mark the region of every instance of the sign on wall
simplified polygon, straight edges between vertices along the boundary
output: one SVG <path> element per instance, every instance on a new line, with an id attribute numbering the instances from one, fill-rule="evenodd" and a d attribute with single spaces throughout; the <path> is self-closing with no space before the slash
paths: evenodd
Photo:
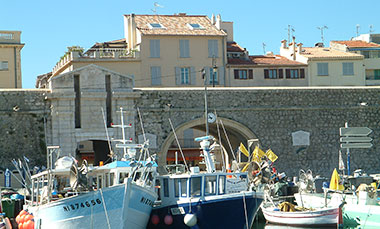
<path id="1" fill-rule="evenodd" d="M 294 132 L 293 131 L 292 136 L 293 146 L 309 146 L 310 144 L 310 133 L 305 131 L 300 131 L 302 130 Z"/>

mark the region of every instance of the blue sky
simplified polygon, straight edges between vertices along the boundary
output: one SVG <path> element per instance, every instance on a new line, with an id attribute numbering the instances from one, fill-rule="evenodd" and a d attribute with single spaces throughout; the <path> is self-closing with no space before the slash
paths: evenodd
<path id="1" fill-rule="evenodd" d="M 154 2 L 158 2 L 164 8 L 157 8 L 157 14 L 164 14 L 185 13 L 195 15 L 202 15 L 221 14 L 223 21 L 234 21 L 234 40 L 243 47 L 247 48 L 251 55 L 263 55 L 263 43 L 267 44 L 264 50 L 279 53 L 280 41 L 287 38 L 287 27 L 291 24 L 294 28 L 297 42 L 301 42 L 306 46 L 312 46 L 321 40 L 321 32 L 317 28 L 325 25 L 329 28 L 324 30 L 325 45 L 331 40 L 347 40 L 356 35 L 356 25 L 360 25 L 359 33 L 368 33 L 371 24 L 375 33 L 380 33 L 380 21 L 378 14 L 380 7 L 380 1 L 376 0 L 357 1 L 351 0 L 323 0 L 315 1 L 295 0 L 291 1 L 269 0 L 243 0 L 239 1 L 195 0 L 190 1 L 172 0 L 143 0 L 137 1 L 123 0 L 74 0 L 58 1 L 50 0 L 18 1 L 0 0 L 0 30 L 22 30 L 21 41 L 26 44 L 22 51 L 22 66 L 23 88 L 34 88 L 36 77 L 50 71 L 69 46 L 78 45 L 88 49 L 96 42 L 108 41 L 123 38 L 123 15 L 132 13 L 141 14 L 153 14 Z"/>

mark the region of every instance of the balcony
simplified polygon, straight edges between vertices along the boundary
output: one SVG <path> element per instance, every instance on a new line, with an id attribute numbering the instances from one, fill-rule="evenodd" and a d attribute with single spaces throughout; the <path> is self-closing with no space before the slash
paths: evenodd
<path id="1" fill-rule="evenodd" d="M 137 50 L 132 50 L 112 48 L 101 48 L 99 49 L 90 49 L 83 53 L 83 51 L 74 49 L 67 52 L 54 67 L 52 72 L 53 76 L 58 74 L 68 67 L 72 61 L 81 61 L 92 62 L 110 60 L 108 61 L 133 60 L 137 60 L 140 56 L 140 52 Z"/>

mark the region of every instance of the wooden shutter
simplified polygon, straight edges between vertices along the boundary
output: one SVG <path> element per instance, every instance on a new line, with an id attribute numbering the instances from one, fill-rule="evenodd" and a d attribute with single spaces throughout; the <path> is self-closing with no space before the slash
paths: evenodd
<path id="1" fill-rule="evenodd" d="M 254 70 L 250 69 L 248 71 L 248 77 L 249 79 L 253 79 L 253 71 Z"/>
<path id="2" fill-rule="evenodd" d="M 303 78 L 301 79 L 305 78 L 305 69 L 300 69 L 300 78 Z"/>
<path id="3" fill-rule="evenodd" d="M 290 73 L 290 69 L 286 69 L 286 78 L 289 79 L 291 78 Z"/>
<path id="4" fill-rule="evenodd" d="M 181 85 L 180 69 L 179 67 L 175 67 L 175 73 L 176 85 Z"/>
<path id="5" fill-rule="evenodd" d="M 239 79 L 239 71 L 240 70 L 236 69 L 234 71 L 234 79 Z"/>
<path id="6" fill-rule="evenodd" d="M 279 74 L 279 78 L 282 79 L 283 79 L 283 69 L 280 69 L 278 70 Z"/>
<path id="7" fill-rule="evenodd" d="M 267 79 L 269 78 L 269 70 L 268 69 L 264 69 L 264 78 Z"/>
<path id="8" fill-rule="evenodd" d="M 190 67 L 190 84 L 192 85 L 196 85 L 196 74 L 195 67 Z"/>
<path id="9" fill-rule="evenodd" d="M 161 85 L 161 67 L 159 66 L 152 66 L 151 69 L 151 79 L 152 85 Z"/>

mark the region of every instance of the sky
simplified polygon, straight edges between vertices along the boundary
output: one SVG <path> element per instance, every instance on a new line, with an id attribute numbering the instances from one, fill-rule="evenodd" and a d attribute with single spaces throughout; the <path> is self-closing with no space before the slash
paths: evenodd
<path id="1" fill-rule="evenodd" d="M 304 0 L 283 1 L 279 0 L 239 0 L 235 1 L 215 0 L 194 0 L 190 1 L 174 0 L 139 0 L 135 1 L 125 0 L 63 0 L 59 1 L 35 0 L 0 0 L 0 30 L 17 30 L 22 31 L 21 40 L 25 45 L 21 53 L 22 77 L 23 88 L 34 88 L 37 76 L 51 71 L 60 58 L 67 51 L 67 47 L 77 45 L 89 49 L 94 43 L 120 39 L 124 37 L 123 14 L 154 14 L 154 3 L 156 2 L 162 7 L 156 7 L 156 14 L 171 15 L 177 13 L 186 13 L 190 15 L 205 15 L 220 14 L 223 21 L 232 21 L 234 25 L 234 40 L 241 46 L 249 51 L 250 55 L 260 55 L 264 54 L 263 42 L 265 46 L 265 52 L 271 51 L 279 55 L 280 40 L 288 39 L 288 25 L 292 26 L 297 42 L 302 42 L 305 47 L 312 47 L 316 43 L 321 41 L 321 32 L 317 27 L 328 27 L 323 30 L 325 45 L 328 46 L 330 40 L 348 40 L 355 36 L 359 24 L 359 34 L 369 33 L 371 24 L 373 33 L 380 33 L 380 21 L 378 14 L 380 7 L 380 0 L 320 0 L 316 1 Z"/>

